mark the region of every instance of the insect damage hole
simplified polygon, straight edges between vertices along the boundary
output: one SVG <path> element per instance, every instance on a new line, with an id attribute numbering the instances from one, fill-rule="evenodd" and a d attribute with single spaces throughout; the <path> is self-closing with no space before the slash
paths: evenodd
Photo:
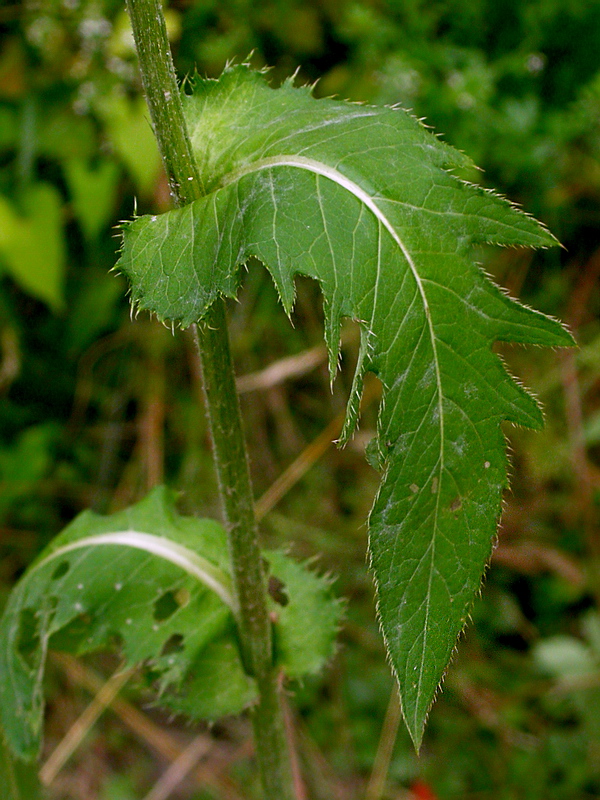
<path id="1" fill-rule="evenodd" d="M 163 622 L 170 618 L 173 614 L 188 603 L 190 599 L 190 594 L 188 590 L 184 589 L 175 590 L 169 590 L 163 593 L 154 603 L 154 619 L 158 622 Z"/>
<path id="2" fill-rule="evenodd" d="M 23 660 L 30 669 L 34 669 L 36 665 L 35 653 L 39 649 L 40 643 L 40 619 L 33 609 L 27 607 L 21 610 L 19 618 L 19 628 L 16 649 Z"/>
<path id="3" fill-rule="evenodd" d="M 66 561 L 62 561 L 56 568 L 52 574 L 51 580 L 58 580 L 63 577 L 68 573 L 70 569 L 70 564 Z"/>
<path id="4" fill-rule="evenodd" d="M 38 660 L 35 655 L 40 649 L 42 633 L 47 630 L 54 615 L 58 602 L 58 598 L 53 596 L 44 599 L 41 607 L 35 610 L 29 606 L 21 609 L 19 616 L 16 649 L 27 666 L 32 670 L 38 668 Z"/>
<path id="5" fill-rule="evenodd" d="M 268 581 L 268 593 L 275 602 L 284 607 L 288 605 L 289 601 L 289 596 L 286 590 L 285 584 L 279 579 L 273 575 L 270 575 Z"/>
<path id="6" fill-rule="evenodd" d="M 162 647 L 161 653 L 161 657 L 181 652 L 184 648 L 184 635 L 179 633 L 173 633 Z"/>

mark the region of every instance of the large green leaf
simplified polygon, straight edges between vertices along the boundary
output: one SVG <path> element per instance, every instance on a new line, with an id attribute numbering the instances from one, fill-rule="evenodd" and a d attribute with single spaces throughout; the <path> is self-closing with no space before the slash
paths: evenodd
<path id="1" fill-rule="evenodd" d="M 119 268 L 131 279 L 133 304 L 184 326 L 201 318 L 217 295 L 235 296 L 242 266 L 252 255 L 268 266 L 288 315 L 294 304 L 294 274 L 305 274 L 318 280 L 323 290 L 331 374 L 338 364 L 340 319 L 345 315 L 361 323 L 361 348 L 343 436 L 347 440 L 355 426 L 364 370 L 376 372 L 384 386 L 377 437 L 371 451 L 384 476 L 370 519 L 370 553 L 377 586 L 381 626 L 400 687 L 404 715 L 416 745 L 420 743 L 425 719 L 490 557 L 506 475 L 505 443 L 499 424 L 504 420 L 531 427 L 541 427 L 542 415 L 536 402 L 507 373 L 491 348 L 497 339 L 552 346 L 572 344 L 572 338 L 558 323 L 511 300 L 485 277 L 469 253 L 474 243 L 549 247 L 557 242 L 541 225 L 494 194 L 456 179 L 448 170 L 470 164 L 469 158 L 441 142 L 404 111 L 312 98 L 308 88 L 294 88 L 290 80 L 277 90 L 270 89 L 263 76 L 244 67 L 228 68 L 219 81 L 194 80 L 192 95 L 184 97 L 186 115 L 201 174 L 203 197 L 182 209 L 137 219 L 126 228 Z"/>
<path id="2" fill-rule="evenodd" d="M 235 631 L 235 606 L 229 577 L 226 532 L 217 522 L 177 515 L 170 494 L 162 487 L 131 508 L 107 517 L 85 511 L 44 550 L 13 591 L 0 624 L 0 717 L 10 744 L 20 757 L 35 756 L 41 735 L 43 702 L 42 683 L 47 650 L 54 648 L 82 654 L 117 642 L 121 644 L 127 665 L 146 663 L 166 705 L 196 717 L 216 718 L 238 712 L 256 699 L 254 681 L 243 672 Z M 273 600 L 270 611 L 279 617 L 275 630 L 277 664 L 292 677 L 318 670 L 332 653 L 340 607 L 331 597 L 327 582 L 277 553 L 265 553 L 274 578 L 290 589 L 286 614 L 279 614 L 280 606 Z M 299 640 L 313 653 L 310 663 L 301 650 Z"/>

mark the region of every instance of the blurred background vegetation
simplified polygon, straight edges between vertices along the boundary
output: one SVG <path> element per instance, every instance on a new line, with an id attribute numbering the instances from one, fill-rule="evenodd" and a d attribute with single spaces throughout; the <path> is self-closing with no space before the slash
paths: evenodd
<path id="1" fill-rule="evenodd" d="M 319 555 L 318 568 L 335 576 L 337 592 L 349 601 L 339 649 L 325 676 L 290 688 L 288 723 L 301 770 L 298 800 L 600 799 L 600 200 L 600 4 L 598 0 L 283 0 L 173 0 L 165 10 L 179 74 L 218 75 L 228 60 L 250 58 L 255 66 L 271 65 L 273 84 L 298 69 L 298 81 L 316 82 L 316 94 L 404 106 L 469 155 L 484 170 L 463 177 L 497 188 L 545 222 L 565 246 L 541 253 L 481 250 L 480 263 L 513 295 L 569 322 L 581 346 L 577 351 L 559 353 L 501 347 L 503 358 L 545 404 L 548 426 L 542 434 L 506 428 L 512 451 L 512 483 L 487 581 L 432 713 L 420 759 L 397 720 L 397 703 L 374 617 L 373 592 L 365 561 L 366 518 L 378 480 L 362 456 L 375 421 L 376 389 L 365 404 L 361 433 L 345 451 L 327 445 L 337 433 L 356 353 L 355 330 L 345 330 L 344 369 L 330 393 L 324 357 L 319 293 L 311 281 L 300 281 L 294 328 L 287 323 L 265 271 L 252 264 L 238 302 L 230 307 L 233 340 L 264 536 L 303 558 Z M 115 0 L 5 0 L 0 9 L 0 603 L 36 552 L 84 507 L 107 513 L 131 503 L 162 480 L 181 491 L 182 510 L 218 515 L 195 357 L 188 334 L 172 333 L 147 318 L 131 322 L 123 279 L 110 273 L 120 243 L 114 226 L 133 213 L 167 210 L 169 197 L 144 105 L 124 4 Z M 84 720 L 66 761 L 55 756 L 56 747 L 119 664 L 110 654 L 79 664 L 58 656 L 51 660 L 43 779 L 51 800 L 158 800 L 167 796 L 208 800 L 258 798 L 246 720 L 227 720 L 209 730 L 193 730 L 155 709 L 140 677 L 131 679 L 94 726 Z M 187 748 L 191 769 L 175 760 Z"/>

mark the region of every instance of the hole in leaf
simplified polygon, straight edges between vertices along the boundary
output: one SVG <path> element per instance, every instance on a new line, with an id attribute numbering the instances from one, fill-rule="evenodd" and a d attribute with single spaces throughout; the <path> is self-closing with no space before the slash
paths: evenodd
<path id="1" fill-rule="evenodd" d="M 175 597 L 175 593 L 172 591 L 167 591 L 156 600 L 154 604 L 154 619 L 157 621 L 165 621 L 175 613 L 179 609 L 179 605 Z"/>
<path id="2" fill-rule="evenodd" d="M 287 606 L 289 602 L 289 597 L 286 590 L 285 585 L 282 581 L 273 575 L 270 575 L 268 581 L 268 592 L 272 599 L 281 606 Z"/>
<path id="3" fill-rule="evenodd" d="M 185 589 L 181 589 L 177 591 L 170 590 L 162 594 L 154 603 L 154 619 L 158 622 L 162 622 L 168 619 L 178 610 L 189 602 L 190 596 L 189 592 Z"/>
<path id="4" fill-rule="evenodd" d="M 165 656 L 181 652 L 184 648 L 184 637 L 181 633 L 176 633 L 171 635 L 164 645 L 161 651 L 161 656 Z"/>
<path id="5" fill-rule="evenodd" d="M 88 611 L 80 614 L 69 622 L 62 628 L 54 633 L 49 640 L 49 647 L 54 650 L 75 653 L 80 653 L 85 652 L 90 649 L 88 640 L 92 631 L 92 627 L 97 623 L 95 619 Z"/>
<path id="6" fill-rule="evenodd" d="M 40 619 L 31 608 L 23 608 L 20 613 L 18 638 L 17 641 L 17 651 L 31 670 L 35 669 L 37 665 L 36 660 L 34 656 L 40 645 L 40 637 L 39 633 Z"/>
<path id="7" fill-rule="evenodd" d="M 48 631 L 58 605 L 58 598 L 53 596 L 43 598 L 41 606 L 35 610 L 29 607 L 22 609 L 20 613 L 16 649 L 25 662 L 32 670 L 38 668 L 38 660 L 35 655 L 40 646 L 41 633 Z"/>
<path id="8" fill-rule="evenodd" d="M 62 561 L 57 567 L 52 574 L 51 579 L 53 580 L 57 580 L 63 577 L 68 572 L 70 568 L 70 564 L 66 561 Z"/>

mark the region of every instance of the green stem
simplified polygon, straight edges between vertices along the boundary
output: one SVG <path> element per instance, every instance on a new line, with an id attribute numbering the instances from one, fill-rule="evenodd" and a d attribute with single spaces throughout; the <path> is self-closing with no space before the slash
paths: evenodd
<path id="1" fill-rule="evenodd" d="M 271 626 L 268 611 L 265 573 L 258 543 L 258 532 L 245 443 L 229 342 L 224 301 L 218 298 L 196 328 L 196 337 L 202 366 L 206 403 L 225 522 L 228 532 L 241 645 L 246 670 L 256 679 L 259 691 L 259 701 L 252 714 L 256 748 L 265 800 L 293 800 L 290 764 L 279 694 L 278 673 L 273 664 Z M 175 204 L 182 206 L 202 196 L 202 184 L 189 139 L 160 0 L 128 0 L 128 7 L 139 57 L 141 73 L 155 134 L 163 159 Z"/>

